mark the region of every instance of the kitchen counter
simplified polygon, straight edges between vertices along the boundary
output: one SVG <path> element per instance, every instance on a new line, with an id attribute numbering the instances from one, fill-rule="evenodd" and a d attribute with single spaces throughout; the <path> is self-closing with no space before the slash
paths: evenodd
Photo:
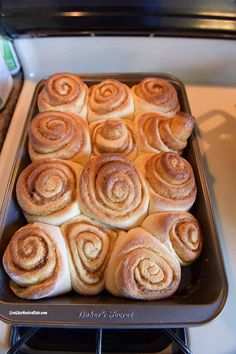
<path id="1" fill-rule="evenodd" d="M 187 87 L 187 92 L 192 112 L 196 117 L 197 125 L 199 132 L 199 140 L 202 158 L 207 178 L 218 234 L 223 254 L 228 281 L 229 291 L 227 302 L 223 311 L 217 319 L 210 323 L 204 326 L 189 329 L 189 335 L 191 344 L 191 348 L 194 354 L 200 354 L 204 353 L 213 354 L 236 354 L 236 340 L 235 336 L 236 320 L 236 273 L 235 269 L 236 249 L 235 235 L 236 225 L 235 213 L 236 207 L 236 167 L 236 87 L 232 88 L 228 87 L 219 87 L 203 86 L 201 87 Z"/>
<path id="2" fill-rule="evenodd" d="M 0 151 L 1 151 L 5 137 L 7 133 L 11 120 L 16 104 L 22 86 L 23 78 L 22 72 L 21 71 L 13 77 L 13 89 L 5 106 L 0 112 Z"/>
<path id="3" fill-rule="evenodd" d="M 8 100 L 6 104 L 2 110 L 0 112 L 0 152 L 2 149 L 2 147 L 12 118 L 18 98 L 22 87 L 23 81 L 23 74 L 20 70 L 20 72 L 13 76 L 13 88 Z M 9 326 L 7 326 L 2 322 L 0 320 L 0 353 L 6 353 L 6 352 L 9 348 Z"/>

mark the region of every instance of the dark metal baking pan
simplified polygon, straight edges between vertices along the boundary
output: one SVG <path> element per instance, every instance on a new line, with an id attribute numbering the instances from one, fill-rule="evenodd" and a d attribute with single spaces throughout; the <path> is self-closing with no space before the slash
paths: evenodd
<path id="1" fill-rule="evenodd" d="M 101 295 L 92 297 L 80 296 L 74 292 L 62 296 L 36 301 L 23 300 L 15 296 L 9 288 L 9 280 L 0 261 L 0 318 L 5 322 L 23 325 L 52 326 L 108 327 L 112 328 L 127 327 L 178 327 L 198 325 L 206 323 L 218 316 L 222 310 L 226 301 L 228 289 L 223 260 L 215 226 L 208 190 L 195 131 L 194 131 L 184 152 L 184 156 L 192 165 L 195 175 L 198 190 L 197 199 L 191 211 L 198 220 L 203 231 L 204 243 L 203 251 L 199 259 L 192 265 L 182 269 L 182 279 L 178 290 L 172 297 L 159 301 L 148 302 L 117 298 L 104 291 Z M 37 86 L 34 95 L 14 162 L 11 175 L 0 214 L 0 260 L 13 233 L 26 222 L 16 200 L 15 185 L 20 172 L 30 163 L 27 147 L 27 126 L 32 118 L 37 112 L 37 96 L 45 81 L 41 81 Z M 107 78 L 115 78 L 131 86 L 145 77 L 156 76 L 169 80 L 176 88 L 182 110 L 191 113 L 184 86 L 179 80 L 169 75 L 148 73 L 150 74 L 118 74 L 80 75 L 89 86 Z"/>

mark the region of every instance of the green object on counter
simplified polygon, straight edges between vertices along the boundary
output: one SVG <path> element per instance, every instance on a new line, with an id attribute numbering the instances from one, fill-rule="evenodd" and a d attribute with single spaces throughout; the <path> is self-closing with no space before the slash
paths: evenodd
<path id="1" fill-rule="evenodd" d="M 13 87 L 13 80 L 11 75 L 1 54 L 0 52 L 0 110 L 2 109 L 7 101 Z"/>
<path id="2" fill-rule="evenodd" d="M 1 36 L 0 37 L 0 54 L 2 54 L 2 56 L 11 74 L 16 74 L 20 69 L 20 65 L 18 60 L 13 46 L 12 43 L 5 38 Z"/>

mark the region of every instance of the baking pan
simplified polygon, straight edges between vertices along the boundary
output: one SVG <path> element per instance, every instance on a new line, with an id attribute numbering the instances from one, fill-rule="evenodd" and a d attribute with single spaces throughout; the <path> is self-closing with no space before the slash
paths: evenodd
<path id="1" fill-rule="evenodd" d="M 203 251 L 199 259 L 192 265 L 182 269 L 182 279 L 178 290 L 173 296 L 167 299 L 156 301 L 139 301 L 114 297 L 105 291 L 100 295 L 91 297 L 81 296 L 74 292 L 62 296 L 35 301 L 23 300 L 15 296 L 8 286 L 9 280 L 3 268 L 2 257 L 8 243 L 13 233 L 20 227 L 27 223 L 16 201 L 15 187 L 17 178 L 21 172 L 30 162 L 27 147 L 28 140 L 27 135 L 27 126 L 32 118 L 37 112 L 37 96 L 45 81 L 40 81 L 37 86 L 27 117 L 24 129 L 15 158 L 10 179 L 8 185 L 2 207 L 0 217 L 0 318 L 6 322 L 20 325 L 51 326 L 107 327 L 113 328 L 126 327 L 140 328 L 147 327 L 179 327 L 203 324 L 215 318 L 222 310 L 226 301 L 228 290 L 223 260 L 215 226 L 208 190 L 195 131 L 194 130 L 183 155 L 191 164 L 195 174 L 198 192 L 196 201 L 190 212 L 198 219 L 203 232 L 204 242 Z M 169 80 L 173 84 L 177 91 L 182 111 L 191 113 L 184 85 L 171 75 L 147 73 L 149 74 L 117 74 L 81 75 L 81 77 L 89 86 L 107 78 L 115 78 L 131 86 L 137 83 L 145 77 L 155 76 Z"/>

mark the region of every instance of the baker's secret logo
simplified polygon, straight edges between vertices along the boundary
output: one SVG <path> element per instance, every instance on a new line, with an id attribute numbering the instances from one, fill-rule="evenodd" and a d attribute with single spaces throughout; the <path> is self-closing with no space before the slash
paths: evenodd
<path id="1" fill-rule="evenodd" d="M 79 312 L 79 316 L 78 317 L 82 319 L 125 319 L 135 318 L 135 313 L 133 312 L 124 312 L 116 310 L 112 311 L 104 311 L 106 310 L 96 311 L 93 310 L 89 311 L 83 311 Z"/>

